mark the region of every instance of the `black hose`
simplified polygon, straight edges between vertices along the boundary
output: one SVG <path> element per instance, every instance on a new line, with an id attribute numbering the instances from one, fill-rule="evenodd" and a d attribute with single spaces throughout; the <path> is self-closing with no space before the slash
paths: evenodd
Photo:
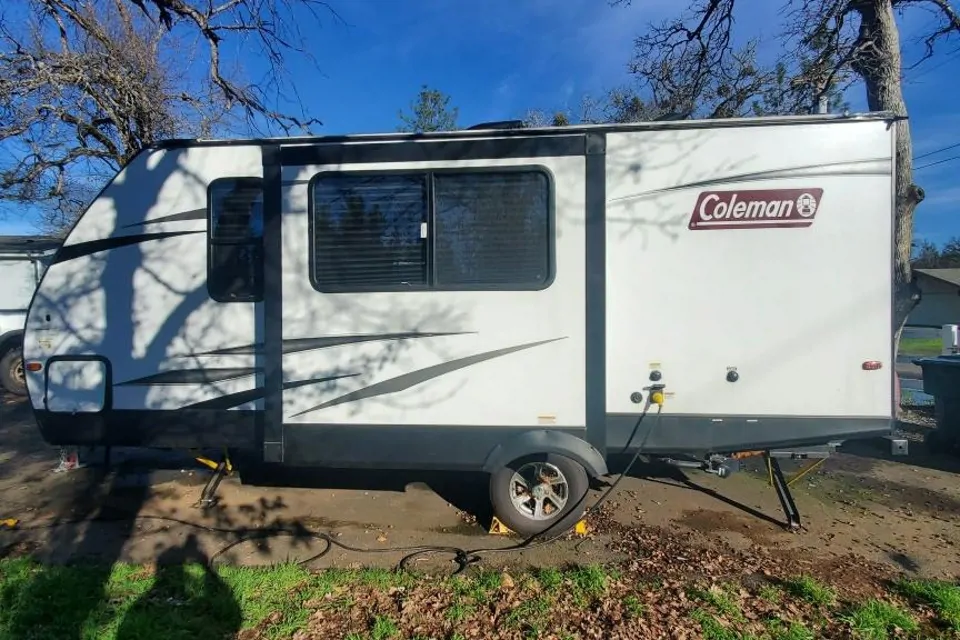
<path id="1" fill-rule="evenodd" d="M 335 547 L 358 553 L 407 553 L 396 566 L 397 571 L 405 570 L 409 562 L 415 558 L 429 554 L 450 554 L 458 567 L 454 574 L 458 574 L 470 565 L 479 561 L 482 554 L 509 552 L 538 547 L 556 541 L 568 531 L 569 527 L 550 538 L 534 542 L 559 524 L 561 518 L 548 527 L 515 544 L 502 547 L 484 547 L 468 550 L 452 546 L 430 545 L 372 548 L 355 547 L 342 542 L 328 532 L 315 532 L 279 527 L 268 527 L 247 532 L 243 529 L 217 527 L 166 516 L 146 514 L 126 514 L 122 517 L 110 518 L 99 515 L 93 518 L 80 518 L 27 527 L 16 527 L 20 531 L 43 530 L 65 525 L 95 522 L 114 522 L 142 520 L 166 521 L 212 533 L 241 534 L 241 537 L 218 550 L 207 562 L 212 566 L 215 560 L 234 547 L 249 541 L 285 537 L 307 537 L 325 542 L 325 547 L 321 551 L 296 563 L 304 565 L 324 557 Z M 594 504 L 585 510 L 584 516 L 597 510 L 609 497 L 637 461 L 650 435 L 659 424 L 662 409 L 658 405 L 656 422 L 646 433 L 642 442 L 625 468 Z M 623 450 L 628 449 L 648 411 L 649 405 L 641 414 Z M 584 492 L 575 505 L 574 510 L 586 499 L 588 492 Z"/>

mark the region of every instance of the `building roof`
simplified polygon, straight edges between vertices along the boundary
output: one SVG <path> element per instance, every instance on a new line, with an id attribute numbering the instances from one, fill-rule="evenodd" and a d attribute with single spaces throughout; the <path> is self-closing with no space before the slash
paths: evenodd
<path id="1" fill-rule="evenodd" d="M 30 253 L 45 252 L 55 250 L 61 245 L 62 240 L 51 236 L 4 236 L 0 235 L 0 253 Z"/>
<path id="2" fill-rule="evenodd" d="M 960 268 L 937 268 L 935 269 L 915 269 L 916 272 L 942 281 L 956 286 L 960 287 Z"/>

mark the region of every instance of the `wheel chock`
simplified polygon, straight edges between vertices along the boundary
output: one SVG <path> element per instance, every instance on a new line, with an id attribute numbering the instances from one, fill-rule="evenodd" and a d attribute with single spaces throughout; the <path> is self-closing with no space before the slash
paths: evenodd
<path id="1" fill-rule="evenodd" d="M 7 519 L 0 520 L 0 528 L 4 528 L 13 529 L 18 525 L 19 521 L 18 519 L 11 518 Z"/>
<path id="2" fill-rule="evenodd" d="M 495 516 L 492 519 L 489 533 L 493 535 L 511 535 L 515 533 L 505 525 Z M 574 532 L 578 535 L 582 537 L 586 536 L 590 532 L 590 528 L 585 519 L 581 519 L 574 525 Z"/>
<path id="3" fill-rule="evenodd" d="M 489 530 L 489 533 L 493 535 L 510 535 L 514 533 L 495 516 L 493 516 Z"/>

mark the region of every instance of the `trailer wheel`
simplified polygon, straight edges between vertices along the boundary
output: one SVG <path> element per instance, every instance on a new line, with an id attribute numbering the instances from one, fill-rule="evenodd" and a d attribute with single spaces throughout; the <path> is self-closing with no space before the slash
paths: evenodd
<path id="1" fill-rule="evenodd" d="M 513 461 L 492 474 L 490 482 L 490 495 L 495 514 L 509 529 L 523 536 L 529 536 L 543 531 L 549 527 L 548 538 L 558 535 L 570 528 L 578 521 L 585 511 L 585 495 L 589 488 L 588 476 L 583 466 L 568 457 L 552 453 L 524 457 Z"/>
<path id="2" fill-rule="evenodd" d="M 7 351 L 0 359 L 0 383 L 7 391 L 16 395 L 26 395 L 26 384 L 22 358 L 22 350 L 19 348 L 14 348 Z"/>

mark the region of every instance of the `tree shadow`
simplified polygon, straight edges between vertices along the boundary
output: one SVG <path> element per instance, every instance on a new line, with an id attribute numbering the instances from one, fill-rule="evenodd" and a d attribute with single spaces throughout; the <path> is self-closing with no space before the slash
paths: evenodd
<path id="1" fill-rule="evenodd" d="M 202 637 L 221 638 L 234 637 L 240 628 L 242 620 L 241 611 L 232 591 L 209 566 L 208 557 L 200 550 L 196 537 L 191 533 L 181 547 L 169 548 L 158 557 L 153 584 L 127 611 L 116 635 L 116 640 L 138 640 L 145 637 Z"/>
<path id="2" fill-rule="evenodd" d="M 449 471 L 402 469 L 366 469 L 314 467 L 287 467 L 276 465 L 262 465 L 257 468 L 241 471 L 244 481 L 260 487 L 324 489 L 328 490 L 405 492 L 418 489 L 432 491 L 456 509 L 475 518 L 480 527 L 489 527 L 493 514 L 488 492 L 489 476 L 481 472 Z"/>
<path id="3" fill-rule="evenodd" d="M 629 476 L 646 481 L 658 483 L 673 487 L 699 492 L 762 521 L 773 524 L 779 527 L 783 526 L 783 522 L 771 516 L 708 487 L 704 486 L 693 481 L 682 469 L 654 458 L 648 461 L 638 459 L 637 463 L 630 469 Z M 608 467 L 612 474 L 623 472 L 631 456 L 619 454 L 611 457 Z"/>

